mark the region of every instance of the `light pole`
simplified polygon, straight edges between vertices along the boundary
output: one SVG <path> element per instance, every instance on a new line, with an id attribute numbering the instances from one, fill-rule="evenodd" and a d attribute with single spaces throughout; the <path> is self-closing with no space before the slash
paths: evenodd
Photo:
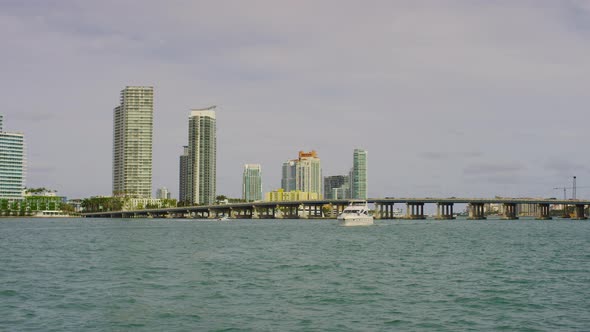
<path id="1" fill-rule="evenodd" d="M 576 176 L 573 176 L 573 186 L 572 199 L 576 200 Z"/>

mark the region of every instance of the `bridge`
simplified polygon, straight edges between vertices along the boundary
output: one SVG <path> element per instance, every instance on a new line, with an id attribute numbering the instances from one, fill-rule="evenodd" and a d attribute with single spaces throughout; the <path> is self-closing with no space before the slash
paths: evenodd
<path id="1" fill-rule="evenodd" d="M 109 211 L 86 213 L 82 213 L 82 217 L 91 218 L 183 218 L 214 219 L 225 216 L 242 219 L 283 219 L 335 218 L 352 200 L 309 200 L 301 201 L 259 202 L 223 204 L 125 211 Z M 544 220 L 551 219 L 551 205 L 563 205 L 564 217 L 571 217 L 566 212 L 570 206 L 574 209 L 572 219 L 582 220 L 587 218 L 585 211 L 586 206 L 590 207 L 590 200 L 571 200 L 516 198 L 430 198 L 397 198 L 389 197 L 385 198 L 368 199 L 367 202 L 374 205 L 374 218 L 379 219 L 395 219 L 394 212 L 394 204 L 405 204 L 407 212 L 404 219 L 427 219 L 423 209 L 426 204 L 435 204 L 437 212 L 435 218 L 443 220 L 455 218 L 454 204 L 468 204 L 468 219 L 477 220 L 486 219 L 484 208 L 486 204 L 501 204 L 503 219 L 518 219 L 517 212 L 517 206 L 526 204 L 535 206 L 536 218 Z M 325 206 L 329 207 L 328 212 L 324 211 Z"/>

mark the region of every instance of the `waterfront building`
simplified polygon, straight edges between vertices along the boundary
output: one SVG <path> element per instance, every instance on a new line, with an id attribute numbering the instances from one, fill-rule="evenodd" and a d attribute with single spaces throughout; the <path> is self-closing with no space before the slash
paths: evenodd
<path id="1" fill-rule="evenodd" d="M 349 176 L 343 175 L 338 175 L 334 176 L 330 176 L 324 177 L 324 199 L 344 199 L 348 198 L 349 188 Z"/>
<path id="2" fill-rule="evenodd" d="M 368 195 L 367 168 L 367 151 L 362 149 L 355 149 L 353 155 L 353 166 L 351 171 L 350 180 L 350 188 L 351 192 L 350 197 L 353 199 L 367 199 Z"/>
<path id="3" fill-rule="evenodd" d="M 257 164 L 245 164 L 243 174 L 242 197 L 245 201 L 257 201 L 262 200 L 262 182 L 261 165 Z"/>
<path id="4" fill-rule="evenodd" d="M 113 153 L 113 195 L 121 197 L 152 198 L 152 153 L 153 131 L 153 86 L 128 86 L 121 91 L 120 104 L 114 110 Z"/>
<path id="5" fill-rule="evenodd" d="M 192 109 L 189 118 L 188 164 L 187 179 L 188 183 L 186 197 L 186 201 L 191 204 L 197 204 L 201 205 L 212 204 L 215 202 L 216 187 L 216 117 L 215 110 L 216 106 L 212 106 L 204 109 Z"/>
<path id="6" fill-rule="evenodd" d="M 289 192 L 290 191 L 296 190 L 296 173 L 297 169 L 296 165 L 298 160 L 290 160 L 283 163 L 282 167 L 282 171 L 281 188 L 285 191 Z"/>
<path id="7" fill-rule="evenodd" d="M 21 133 L 7 132 L 3 131 L 2 124 L 2 116 L 0 116 L 0 199 L 4 199 L 10 201 L 23 199 L 23 192 L 25 187 L 26 167 L 26 156 L 24 135 Z"/>
<path id="8" fill-rule="evenodd" d="M 316 151 L 307 152 L 299 151 L 299 155 L 298 159 L 286 161 L 283 165 L 281 187 L 284 191 L 289 192 L 294 190 L 297 191 L 315 193 L 321 198 L 322 196 L 322 177 L 321 162 L 317 155 Z"/>
<path id="9" fill-rule="evenodd" d="M 265 194 L 265 201 L 275 202 L 288 201 L 316 200 L 320 199 L 320 195 L 317 193 L 297 191 L 286 191 L 282 189 L 266 193 Z"/>
<path id="10" fill-rule="evenodd" d="M 169 199 L 171 198 L 171 194 L 167 188 L 165 187 L 161 187 L 163 188 L 158 188 L 156 191 L 156 198 L 159 199 Z"/>
<path id="11" fill-rule="evenodd" d="M 180 166 L 179 169 L 179 202 L 184 204 L 189 203 L 188 197 L 189 185 L 188 178 L 189 156 L 189 147 L 184 145 L 183 150 L 183 154 L 180 156 L 179 161 Z"/>

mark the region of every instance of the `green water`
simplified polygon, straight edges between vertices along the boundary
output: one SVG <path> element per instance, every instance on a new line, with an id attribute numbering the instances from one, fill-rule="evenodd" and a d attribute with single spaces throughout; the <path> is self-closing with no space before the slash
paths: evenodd
<path id="1" fill-rule="evenodd" d="M 0 219 L 0 331 L 365 331 L 590 331 L 590 222 L 563 220 L 542 221 L 528 220 L 506 221 L 379 221 L 372 227 L 338 227 L 335 221 L 249 220 L 225 222 L 180 220 Z"/>

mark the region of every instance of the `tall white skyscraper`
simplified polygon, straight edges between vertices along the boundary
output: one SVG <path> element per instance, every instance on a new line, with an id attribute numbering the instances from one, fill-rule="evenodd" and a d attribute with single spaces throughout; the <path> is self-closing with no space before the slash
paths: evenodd
<path id="1" fill-rule="evenodd" d="M 362 149 L 355 149 L 353 155 L 353 166 L 351 172 L 350 178 L 351 198 L 356 199 L 367 199 L 368 191 L 368 186 L 367 175 L 368 171 L 367 162 L 367 151 Z"/>
<path id="2" fill-rule="evenodd" d="M 189 121 L 188 164 L 187 178 L 188 182 L 187 195 L 187 200 L 189 204 L 196 204 L 205 205 L 215 203 L 216 187 L 216 116 L 215 111 L 216 105 L 208 108 L 191 110 Z"/>
<path id="3" fill-rule="evenodd" d="M 262 200 L 262 178 L 261 165 L 257 164 L 244 164 L 243 178 L 242 193 L 242 198 L 247 201 L 257 201 Z"/>
<path id="4" fill-rule="evenodd" d="M 25 148 L 24 135 L 20 133 L 4 132 L 2 126 L 2 117 L 0 114 L 0 199 L 19 200 L 23 199 L 23 191 L 25 186 L 26 166 L 26 153 Z"/>
<path id="5" fill-rule="evenodd" d="M 114 110 L 113 155 L 113 195 L 140 198 L 152 198 L 152 153 L 153 131 L 153 87 L 145 86 L 128 86 L 121 91 L 120 104 Z"/>

